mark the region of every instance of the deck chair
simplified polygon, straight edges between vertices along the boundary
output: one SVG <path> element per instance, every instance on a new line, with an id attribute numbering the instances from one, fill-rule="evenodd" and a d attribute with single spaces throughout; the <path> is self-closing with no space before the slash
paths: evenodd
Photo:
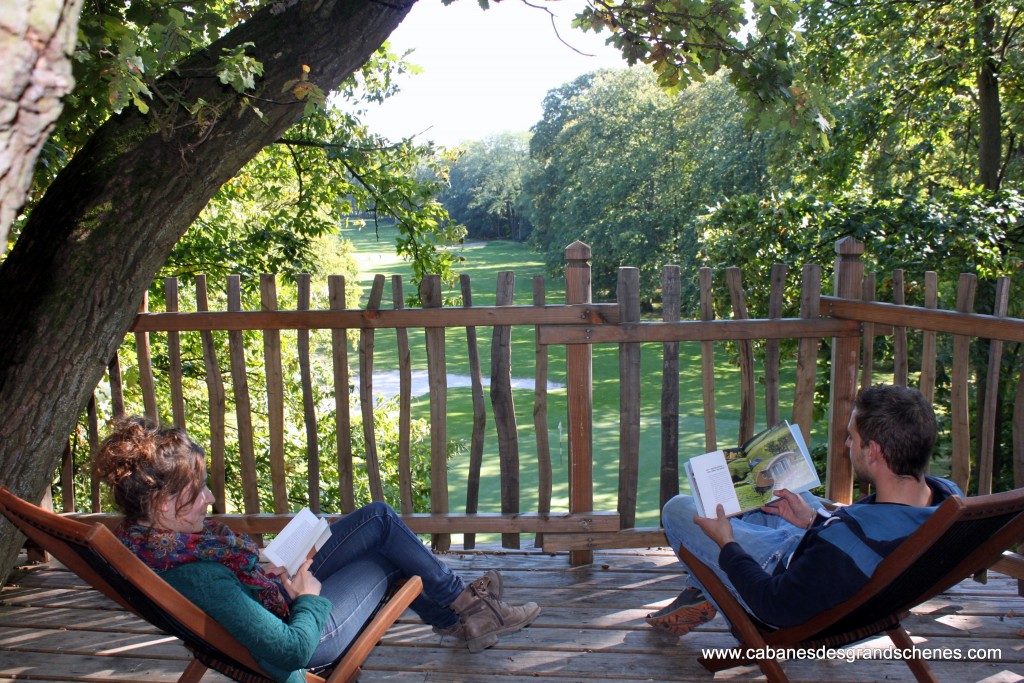
<path id="1" fill-rule="evenodd" d="M 849 599 L 798 626 L 775 628 L 766 625 L 745 610 L 715 573 L 685 548 L 678 549 L 680 558 L 722 611 L 740 645 L 737 651 L 766 652 L 788 648 L 839 648 L 885 632 L 899 649 L 913 648 L 913 642 L 901 622 L 913 608 L 999 560 L 1005 550 L 1024 537 L 1024 488 L 1013 491 L 969 498 L 951 497 L 942 503 L 925 523 L 879 564 L 868 583 Z M 755 661 L 770 683 L 781 683 L 789 681 L 777 659 L 728 658 L 716 659 L 700 657 L 701 664 L 711 672 L 722 671 Z M 938 682 L 926 661 L 908 657 L 906 661 L 918 682 Z"/>
<path id="2" fill-rule="evenodd" d="M 0 511 L 36 544 L 54 556 L 69 569 L 102 593 L 156 627 L 181 639 L 193 656 L 177 683 L 197 683 L 209 667 L 241 683 L 274 683 L 244 647 L 223 627 L 175 590 L 135 556 L 101 522 L 89 525 L 48 512 L 17 497 L 0 485 Z M 422 590 L 422 581 L 417 575 L 405 581 L 377 611 L 348 649 L 324 677 L 307 673 L 307 683 L 348 683 L 359 677 L 361 665 L 384 634 Z"/>

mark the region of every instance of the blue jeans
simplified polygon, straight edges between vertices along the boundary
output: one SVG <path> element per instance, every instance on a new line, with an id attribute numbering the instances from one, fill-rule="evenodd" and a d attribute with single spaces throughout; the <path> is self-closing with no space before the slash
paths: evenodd
<path id="1" fill-rule="evenodd" d="M 778 516 L 766 514 L 756 509 L 731 519 L 735 541 L 770 575 L 781 562 L 787 561 L 803 537 L 805 530 L 787 522 Z M 677 495 L 665 504 L 662 515 L 662 523 L 671 546 L 675 550 L 682 545 L 716 573 L 726 586 L 748 611 L 751 611 L 719 565 L 720 547 L 693 521 L 697 509 L 693 498 L 688 495 Z M 821 509 L 824 505 L 814 496 L 806 492 L 800 495 L 815 509 Z M 706 592 L 690 571 L 686 579 L 686 584 Z"/>
<path id="2" fill-rule="evenodd" d="M 410 606 L 425 622 L 440 628 L 452 627 L 458 620 L 458 615 L 448 607 L 464 589 L 465 583 L 431 552 L 387 504 L 374 502 L 359 509 L 332 524 L 330 537 L 314 558 L 309 571 L 322 583 L 321 595 L 332 602 L 332 610 L 322 632 L 320 642 L 307 666 L 314 667 L 330 664 L 340 655 L 354 638 L 395 579 L 418 575 L 423 581 L 423 592 Z"/>

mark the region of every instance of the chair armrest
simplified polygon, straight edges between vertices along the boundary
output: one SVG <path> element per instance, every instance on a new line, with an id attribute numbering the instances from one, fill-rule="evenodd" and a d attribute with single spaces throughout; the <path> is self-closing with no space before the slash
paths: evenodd
<path id="1" fill-rule="evenodd" d="M 423 585 L 420 576 L 411 576 L 379 611 L 374 619 L 362 632 L 352 644 L 346 654 L 326 679 L 327 683 L 349 683 L 357 678 L 361 666 L 372 650 L 391 626 L 421 593 Z"/>

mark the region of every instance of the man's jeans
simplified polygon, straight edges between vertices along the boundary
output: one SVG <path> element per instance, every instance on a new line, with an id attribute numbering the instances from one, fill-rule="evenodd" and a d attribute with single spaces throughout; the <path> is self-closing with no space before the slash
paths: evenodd
<path id="1" fill-rule="evenodd" d="M 458 620 L 458 615 L 448 607 L 464 589 L 464 582 L 431 552 L 386 503 L 375 502 L 361 508 L 331 525 L 331 536 L 315 556 L 310 571 L 322 584 L 321 595 L 331 601 L 332 609 L 321 635 L 321 640 L 308 665 L 314 667 L 330 664 L 345 650 L 396 578 L 417 575 L 423 580 L 424 591 L 410 606 L 427 623 L 442 628 L 452 627 Z"/>
<path id="2" fill-rule="evenodd" d="M 735 540 L 768 574 L 772 574 L 779 563 L 787 561 L 806 531 L 778 517 L 757 510 L 753 510 L 731 519 L 731 523 Z M 662 515 L 662 522 L 671 547 L 675 550 L 682 545 L 715 572 L 746 609 L 750 610 L 719 565 L 720 547 L 693 521 L 697 510 L 693 497 L 688 495 L 677 495 L 665 505 Z M 816 497 L 804 492 L 801 497 L 814 509 L 822 509 L 823 505 Z M 690 572 L 686 579 L 687 585 L 704 590 Z"/>

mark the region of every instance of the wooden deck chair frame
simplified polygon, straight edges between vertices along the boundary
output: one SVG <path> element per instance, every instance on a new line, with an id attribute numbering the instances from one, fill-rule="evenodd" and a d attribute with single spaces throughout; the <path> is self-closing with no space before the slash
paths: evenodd
<path id="1" fill-rule="evenodd" d="M 943 502 L 928 520 L 879 565 L 867 584 L 847 600 L 798 626 L 779 628 L 767 626 L 748 613 L 714 572 L 685 548 L 679 550 L 680 558 L 723 612 L 742 651 L 754 652 L 798 648 L 839 648 L 885 632 L 899 649 L 913 648 L 913 642 L 901 622 L 913 608 L 999 560 L 1003 552 L 1024 537 L 1024 488 L 1013 491 L 969 498 L 952 497 Z M 700 658 L 701 664 L 710 671 L 718 672 L 755 661 L 770 683 L 783 683 L 789 681 L 777 659 L 730 658 Z M 906 661 L 918 682 L 937 682 L 926 660 L 909 657 Z"/>
<path id="2" fill-rule="evenodd" d="M 48 512 L 17 497 L 0 485 L 0 511 L 36 544 L 54 556 L 70 570 L 111 599 L 158 628 L 181 639 L 194 656 L 178 680 L 182 683 L 197 683 L 209 667 L 241 683 L 272 683 L 272 679 L 260 668 L 247 649 L 222 626 L 175 590 L 135 556 L 102 523 L 86 524 Z M 307 672 L 307 683 L 349 683 L 359 676 L 361 665 L 384 634 L 422 590 L 422 580 L 415 576 L 406 581 L 375 614 L 325 678 Z"/>

